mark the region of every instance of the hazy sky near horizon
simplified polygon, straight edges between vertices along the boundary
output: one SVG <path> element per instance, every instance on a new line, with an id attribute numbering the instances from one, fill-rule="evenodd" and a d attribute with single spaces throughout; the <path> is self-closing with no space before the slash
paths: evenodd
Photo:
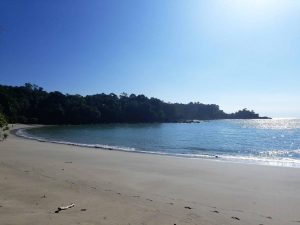
<path id="1" fill-rule="evenodd" d="M 218 104 L 227 113 L 243 108 L 253 109 L 260 114 L 275 117 L 300 117 L 300 0 L 185 0 L 153 0 L 149 1 L 131 0 L 50 0 L 0 0 L 0 26 L 2 27 L 0 35 L 0 84 L 21 85 L 27 82 L 34 83 L 49 91 L 57 90 L 68 94 L 122 93 L 142 93 L 150 97 L 156 97 L 165 101 L 186 103 L 193 101 Z"/>

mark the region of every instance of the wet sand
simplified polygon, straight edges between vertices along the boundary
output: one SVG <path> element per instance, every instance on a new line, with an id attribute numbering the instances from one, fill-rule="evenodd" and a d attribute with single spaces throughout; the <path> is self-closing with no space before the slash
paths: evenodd
<path id="1" fill-rule="evenodd" d="M 34 141 L 25 139 L 10 135 L 6 141 L 0 143 L 0 224 L 110 224 L 114 225 L 163 224 L 177 225 L 186 224 L 223 224 L 262 224 L 295 225 L 300 224 L 300 169 L 222 162 L 214 160 L 194 159 L 113 151 L 72 146 Z M 56 212 L 58 207 L 73 204 L 74 202 L 74 207 Z"/>

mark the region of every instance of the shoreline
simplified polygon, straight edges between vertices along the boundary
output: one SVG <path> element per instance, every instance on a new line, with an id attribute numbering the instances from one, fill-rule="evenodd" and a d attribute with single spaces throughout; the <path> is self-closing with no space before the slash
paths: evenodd
<path id="1" fill-rule="evenodd" d="M 142 150 L 138 150 L 134 148 L 117 146 L 111 146 L 100 144 L 91 144 L 71 142 L 54 140 L 48 140 L 44 138 L 36 136 L 30 136 L 25 130 L 32 129 L 41 127 L 52 126 L 56 125 L 26 125 L 25 129 L 23 124 L 19 124 L 20 128 L 15 128 L 9 132 L 21 138 L 32 140 L 40 142 L 44 142 L 56 144 L 60 144 L 70 146 L 75 146 L 85 148 L 89 148 L 102 150 L 117 151 L 125 152 L 130 153 L 135 153 L 153 155 L 163 156 L 184 158 L 193 159 L 208 160 L 212 160 L 216 162 L 222 162 L 244 164 L 256 165 L 269 166 L 281 167 L 294 168 L 300 168 L 300 160 L 295 160 L 287 159 L 283 160 L 258 157 L 243 156 L 223 155 L 208 155 L 193 154 L 195 155 L 187 154 L 175 154 L 169 153 L 148 151 Z"/>
<path id="2" fill-rule="evenodd" d="M 99 151 L 95 149 L 34 141 L 10 135 L 6 141 L 0 143 L 0 224 L 89 224 L 134 225 L 143 224 L 147 225 L 162 224 L 200 224 L 205 225 L 228 224 L 278 224 L 293 225 L 299 222 L 300 197 L 298 193 L 300 186 L 300 170 L 292 168 L 230 163 L 220 163 L 213 160 L 194 160 L 178 157 L 163 157 L 155 155 L 135 154 L 119 151 Z M 57 208 L 75 203 L 75 207 L 56 213 Z"/>

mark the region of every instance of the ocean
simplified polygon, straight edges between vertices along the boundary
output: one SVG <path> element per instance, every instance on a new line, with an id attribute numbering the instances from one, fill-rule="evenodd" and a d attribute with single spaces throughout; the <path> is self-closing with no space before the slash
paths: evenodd
<path id="1" fill-rule="evenodd" d="M 251 163 L 278 166 L 295 167 L 300 167 L 300 119 L 271 119 L 269 120 L 223 120 L 203 121 L 199 123 L 165 123 L 143 124 L 115 124 L 93 125 L 83 125 L 49 126 L 30 129 L 26 130 L 22 129 L 17 132 L 18 135 L 38 140 L 65 144 L 82 146 L 94 148 L 135 152 L 194 158 L 194 159 L 203 158 L 226 161 L 244 163 Z"/>

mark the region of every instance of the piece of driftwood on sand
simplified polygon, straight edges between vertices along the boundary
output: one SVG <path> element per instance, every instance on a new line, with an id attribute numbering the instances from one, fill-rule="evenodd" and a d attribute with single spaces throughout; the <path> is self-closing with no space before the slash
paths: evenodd
<path id="1" fill-rule="evenodd" d="M 58 209 L 54 212 L 57 213 L 58 213 L 63 210 L 66 210 L 75 206 L 75 205 L 73 202 L 72 204 L 65 206 L 58 207 Z"/>

